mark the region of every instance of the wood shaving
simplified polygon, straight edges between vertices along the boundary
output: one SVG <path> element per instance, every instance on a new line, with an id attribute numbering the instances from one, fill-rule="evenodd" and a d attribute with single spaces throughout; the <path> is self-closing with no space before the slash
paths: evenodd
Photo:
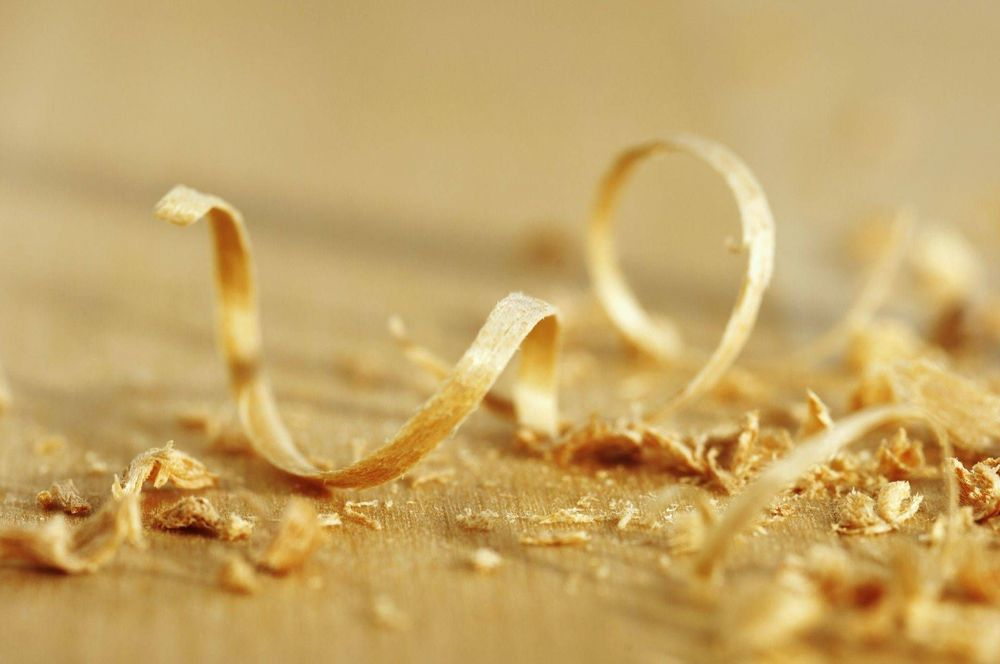
<path id="1" fill-rule="evenodd" d="M 585 531 L 579 530 L 578 531 L 562 532 L 545 532 L 535 535 L 524 535 L 519 538 L 519 542 L 524 546 L 547 547 L 582 546 L 591 541 L 591 535 Z"/>
<path id="2" fill-rule="evenodd" d="M 141 490 L 144 483 L 149 482 L 156 489 L 171 483 L 179 488 L 193 490 L 215 486 L 218 477 L 206 468 L 203 463 L 191 456 L 174 448 L 171 440 L 163 448 L 154 448 L 142 453 L 133 459 L 124 473 L 124 480 L 119 481 L 117 475 L 111 490 L 115 496 L 128 495 L 137 495 Z"/>
<path id="3" fill-rule="evenodd" d="M 325 541 L 325 534 L 322 526 L 319 522 L 316 511 L 311 502 L 294 496 L 288 503 L 283 513 L 276 533 L 257 563 L 261 568 L 273 574 L 284 575 L 301 567 Z"/>
<path id="4" fill-rule="evenodd" d="M 0 559 L 18 561 L 32 566 L 55 570 L 70 574 L 93 573 L 113 560 L 121 545 L 127 542 L 135 546 L 143 546 L 143 539 L 138 500 L 137 496 L 132 495 L 119 499 L 112 499 L 99 511 L 76 528 L 71 527 L 63 515 L 58 514 L 39 525 L 27 527 L 12 527 L 0 530 Z"/>
<path id="5" fill-rule="evenodd" d="M 36 501 L 43 510 L 59 510 L 66 514 L 77 516 L 90 514 L 93 506 L 81 496 L 72 480 L 61 483 L 53 483 L 49 489 L 39 492 L 36 497 Z"/>
<path id="6" fill-rule="evenodd" d="M 934 475 L 934 470 L 927 466 L 922 442 L 909 437 L 905 429 L 900 427 L 894 436 L 881 442 L 876 454 L 878 474 L 890 480 L 918 479 Z"/>
<path id="7" fill-rule="evenodd" d="M 187 496 L 172 504 L 155 514 L 152 520 L 153 527 L 164 530 L 190 530 L 199 531 L 215 535 L 219 532 L 223 519 L 215 507 L 204 497 Z"/>
<path id="8" fill-rule="evenodd" d="M 920 495 L 911 496 L 910 484 L 904 480 L 886 484 L 879 492 L 877 500 L 861 492 L 853 491 L 843 499 L 839 507 L 839 520 L 835 527 L 836 532 L 843 534 L 860 534 L 871 535 L 889 532 L 897 529 L 917 512 L 924 497 Z"/>
<path id="9" fill-rule="evenodd" d="M 226 559 L 219 571 L 219 581 L 223 588 L 238 594 L 255 594 L 259 589 L 260 584 L 253 566 L 240 556 L 233 555 Z"/>
<path id="10" fill-rule="evenodd" d="M 482 573 L 492 573 L 502 566 L 504 561 L 500 554 L 492 549 L 485 547 L 481 547 L 473 551 L 469 558 L 469 564 L 474 571 Z"/>
<path id="11" fill-rule="evenodd" d="M 973 514 L 976 521 L 982 521 L 990 518 L 1000 513 L 1000 459 L 994 458 L 989 458 L 977 463 L 968 470 L 957 458 L 950 458 L 947 463 L 956 476 L 959 490 L 959 499 L 961 504 L 972 508 Z"/>
<path id="12" fill-rule="evenodd" d="M 335 513 L 323 513 L 318 515 L 318 520 L 320 525 L 325 528 L 329 528 L 342 526 L 343 522 L 340 514 L 333 512 Z"/>
<path id="13" fill-rule="evenodd" d="M 800 428 L 798 434 L 799 438 L 807 437 L 832 428 L 834 423 L 827 406 L 812 390 L 807 390 L 807 415 Z"/>
<path id="14" fill-rule="evenodd" d="M 500 519 L 500 515 L 496 512 L 491 510 L 485 510 L 475 513 L 470 508 L 466 508 L 463 512 L 457 515 L 455 519 L 457 524 L 466 530 L 477 531 L 489 531 L 493 530 Z"/>
<path id="15" fill-rule="evenodd" d="M 358 503 L 352 501 L 348 501 L 344 504 L 343 511 L 343 518 L 348 520 L 365 526 L 374 530 L 382 530 L 382 524 L 379 520 L 359 509 L 360 508 L 372 506 L 372 504 Z"/>
<path id="16" fill-rule="evenodd" d="M 560 333 L 555 308 L 544 302 L 516 292 L 498 303 L 466 353 L 434 394 L 385 446 L 363 459 L 339 470 L 330 470 L 325 463 L 316 463 L 298 447 L 282 421 L 262 366 L 260 334 L 253 263 L 247 231 L 240 212 L 221 199 L 178 185 L 155 206 L 156 217 L 186 227 L 207 216 L 211 220 L 216 260 L 216 279 L 222 349 L 228 365 L 231 386 L 243 427 L 255 451 L 277 468 L 294 475 L 320 480 L 330 485 L 342 487 L 369 487 L 395 479 L 411 468 L 443 440 L 453 433 L 482 401 L 519 347 L 521 358 L 513 399 L 519 423 L 552 437 L 558 425 L 556 366 Z"/>
<path id="17" fill-rule="evenodd" d="M 673 362 L 679 357 L 682 346 L 680 336 L 674 327 L 655 323 L 641 306 L 624 278 L 616 255 L 612 231 L 614 213 L 624 184 L 639 163 L 649 158 L 673 152 L 683 152 L 702 160 L 723 177 L 736 199 L 742 226 L 742 239 L 739 249 L 747 254 L 747 266 L 737 300 L 718 346 L 704 365 L 679 393 L 662 406 L 651 411 L 652 416 L 661 416 L 677 410 L 714 387 L 740 354 L 754 327 L 761 302 L 772 276 L 774 259 L 774 222 L 764 192 L 747 166 L 735 155 L 720 144 L 693 135 L 679 135 L 631 148 L 622 153 L 615 161 L 602 181 L 590 220 L 587 238 L 587 264 L 595 292 L 612 322 L 625 339 L 637 348 L 662 361 Z"/>

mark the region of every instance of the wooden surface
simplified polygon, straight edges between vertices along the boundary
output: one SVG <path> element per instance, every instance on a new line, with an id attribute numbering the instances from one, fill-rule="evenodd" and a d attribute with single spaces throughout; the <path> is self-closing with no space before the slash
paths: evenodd
<path id="1" fill-rule="evenodd" d="M 705 661 L 719 657 L 718 597 L 706 599 L 663 566 L 667 532 L 606 522 L 586 527 L 594 539 L 585 548 L 528 548 L 517 540 L 542 530 L 536 519 L 592 495 L 602 507 L 622 498 L 643 505 L 672 479 L 634 469 L 560 468 L 517 449 L 511 425 L 481 411 L 412 474 L 455 469 L 445 484 L 400 481 L 368 491 L 326 493 L 287 478 L 251 456 L 213 451 L 204 435 L 180 427 L 177 414 L 196 406 L 218 413 L 228 406 L 224 372 L 215 348 L 207 229 L 181 231 L 152 220 L 151 205 L 177 180 L 224 196 L 245 212 L 257 254 L 267 360 L 279 399 L 297 435 L 321 455 L 347 461 L 360 444 L 372 450 L 434 389 L 398 352 L 385 329 L 388 315 L 401 314 L 415 337 L 453 360 L 463 351 L 496 300 L 520 289 L 556 303 L 572 320 L 561 392 L 570 418 L 627 413 L 630 396 L 666 396 L 685 376 L 639 364 L 622 349 L 591 299 L 581 260 L 583 222 L 594 184 L 615 150 L 659 134 L 690 128 L 727 141 L 756 169 L 778 217 L 778 274 L 752 352 L 761 355 L 832 320 L 851 292 L 834 243 L 857 213 L 900 202 L 962 226 L 990 253 L 997 209 L 994 8 L 970 3 L 946 11 L 931 4 L 859 4 L 842 13 L 775 2 L 744 8 L 636 3 L 623 12 L 569 6 L 505 11 L 443 6 L 370 10 L 342 5 L 286 11 L 263 3 L 163 9 L 6 2 L 0 10 L 0 357 L 16 402 L 0 420 L 0 525 L 40 520 L 33 496 L 53 481 L 70 478 L 96 503 L 106 498 L 111 476 L 88 473 L 83 454 L 93 450 L 117 473 L 136 453 L 171 440 L 221 475 L 220 488 L 202 492 L 224 509 L 259 515 L 258 534 L 247 545 L 150 531 L 147 551 L 125 550 L 112 566 L 94 575 L 74 577 L 0 566 L 0 660 L 7 661 L 562 661 Z M 712 176 L 679 161 L 642 174 L 625 209 L 623 248 L 641 293 L 658 309 L 679 315 L 689 338 L 705 349 L 714 343 L 736 287 L 739 264 L 721 251 L 721 239 L 736 229 L 726 192 Z M 377 500 L 381 532 L 346 522 L 301 573 L 263 578 L 260 593 L 246 598 L 222 590 L 216 576 L 227 553 L 256 551 L 291 495 L 306 495 L 321 509 L 341 511 L 345 500 Z M 761 536 L 743 539 L 732 562 L 734 578 L 771 568 L 782 555 L 832 540 L 829 510 L 818 504 Z M 749 404 L 706 401 L 676 424 L 735 423 Z M 492 509 L 504 517 L 493 532 L 468 532 L 456 519 L 466 509 Z M 472 572 L 466 558 L 480 545 L 497 550 L 506 563 L 492 575 Z M 933 482 L 925 482 L 928 504 L 903 536 L 924 530 L 941 505 Z M 374 607 L 385 600 L 400 610 L 403 626 L 381 625 Z M 840 656 L 892 657 L 890 645 L 841 650 Z M 147 512 L 182 494 L 166 489 L 143 496 Z M 66 449 L 46 456 L 35 447 L 52 434 L 65 437 Z M 822 396 L 842 411 L 845 386 L 832 385 Z"/>

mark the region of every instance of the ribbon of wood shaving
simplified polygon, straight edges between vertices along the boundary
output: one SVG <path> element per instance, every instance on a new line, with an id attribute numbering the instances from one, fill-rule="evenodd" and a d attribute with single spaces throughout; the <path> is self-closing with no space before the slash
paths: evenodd
<path id="1" fill-rule="evenodd" d="M 774 221 L 763 191 L 750 170 L 736 155 L 720 144 L 693 135 L 679 135 L 634 147 L 618 156 L 602 181 L 590 220 L 587 238 L 587 262 L 592 282 L 599 300 L 613 323 L 628 342 L 655 358 L 668 363 L 678 360 L 682 346 L 680 336 L 672 326 L 654 323 L 642 307 L 625 280 L 616 255 L 612 231 L 613 215 L 625 182 L 639 163 L 649 158 L 672 152 L 683 152 L 701 159 L 722 176 L 733 193 L 739 209 L 742 227 L 742 251 L 747 254 L 747 265 L 738 297 L 719 343 L 705 364 L 680 392 L 651 414 L 659 417 L 676 410 L 713 387 L 741 353 L 755 324 L 763 296 L 769 284 L 773 271 L 775 244 Z"/>
<path id="2" fill-rule="evenodd" d="M 883 425 L 909 419 L 924 422 L 931 427 L 943 450 L 945 459 L 951 456 L 951 444 L 946 431 L 923 409 L 906 405 L 894 405 L 870 408 L 842 418 L 830 429 L 821 432 L 802 442 L 789 454 L 769 466 L 731 502 L 721 519 L 707 536 L 694 566 L 699 575 L 707 577 L 714 571 L 734 542 L 737 534 L 748 527 L 776 496 L 803 475 L 808 469 L 824 462 L 841 449 L 869 431 Z M 957 490 L 953 473 L 945 473 L 949 494 L 949 514 L 957 513 Z"/>
<path id="3" fill-rule="evenodd" d="M 274 466 L 293 475 L 319 480 L 336 487 L 371 487 L 399 477 L 456 430 L 480 404 L 519 347 L 521 360 L 513 397 L 517 420 L 527 427 L 552 437 L 558 428 L 556 368 L 560 333 L 556 310 L 546 302 L 516 292 L 498 302 L 471 346 L 435 393 L 385 446 L 364 458 L 336 471 L 310 458 L 295 443 L 281 419 L 261 362 L 261 339 L 253 263 L 248 233 L 240 212 L 221 199 L 178 185 L 156 205 L 155 216 L 182 227 L 208 217 L 214 237 L 217 294 L 222 348 L 228 365 L 231 389 L 238 406 L 241 422 L 254 450 Z"/>
<path id="4" fill-rule="evenodd" d="M 912 239 L 914 222 L 910 215 L 900 211 L 894 219 L 890 232 L 890 237 L 884 249 L 872 266 L 857 296 L 840 321 L 819 337 L 793 352 L 787 359 L 787 365 L 814 365 L 845 347 L 855 333 L 869 325 L 890 294 L 894 278 L 900 271 Z"/>

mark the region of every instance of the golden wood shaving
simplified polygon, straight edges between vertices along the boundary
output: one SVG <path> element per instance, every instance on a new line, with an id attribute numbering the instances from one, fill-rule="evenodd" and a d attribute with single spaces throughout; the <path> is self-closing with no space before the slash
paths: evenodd
<path id="1" fill-rule="evenodd" d="M 850 344 L 854 336 L 869 325 L 890 294 L 893 282 L 902 265 L 913 234 L 913 218 L 903 211 L 897 213 L 890 229 L 890 235 L 884 247 L 865 278 L 857 296 L 839 322 L 818 338 L 792 353 L 789 364 L 815 364 Z"/>
<path id="2" fill-rule="evenodd" d="M 1000 468 L 1000 459 L 994 458 L 986 459 L 977 463 L 968 470 L 957 458 L 949 458 L 948 464 L 954 473 L 958 483 L 960 503 L 972 508 L 974 518 L 978 521 L 986 520 L 1000 513 L 1000 476 L 998 472 Z"/>
<path id="3" fill-rule="evenodd" d="M 220 568 L 219 581 L 224 588 L 232 592 L 242 594 L 255 594 L 259 589 L 259 581 L 253 567 L 241 556 L 233 555 L 228 558 Z"/>
<path id="4" fill-rule="evenodd" d="M 911 488 L 907 481 L 898 481 L 887 484 L 880 489 L 877 500 L 861 492 L 853 491 L 843 498 L 839 508 L 839 520 L 835 527 L 836 532 L 843 534 L 862 534 L 869 535 L 889 532 L 897 529 L 917 512 L 924 497 L 920 495 L 911 496 Z"/>
<path id="5" fill-rule="evenodd" d="M 216 535 L 223 521 L 222 517 L 212 503 L 202 496 L 187 496 L 158 512 L 152 519 L 152 525 L 158 529 L 167 530 L 196 530 Z"/>
<path id="6" fill-rule="evenodd" d="M 824 402 L 811 390 L 807 390 L 807 415 L 800 428 L 798 434 L 799 438 L 807 437 L 829 429 L 833 427 L 833 421 L 828 408 Z"/>
<path id="7" fill-rule="evenodd" d="M 142 547 L 143 539 L 138 500 L 138 496 L 130 495 L 119 499 L 112 499 L 96 514 L 75 528 L 71 527 L 63 515 L 59 514 L 39 525 L 31 527 L 13 527 L 0 530 L 0 558 L 22 562 L 33 566 L 50 569 L 72 574 L 94 572 L 112 560 L 122 544 L 127 542 Z"/>
<path id="8" fill-rule="evenodd" d="M 124 495 L 137 495 L 145 482 L 151 483 L 155 489 L 171 483 L 179 488 L 192 490 L 215 486 L 218 477 L 212 473 L 199 461 L 193 457 L 174 448 L 172 440 L 162 448 L 154 448 L 140 454 L 131 461 L 121 481 L 116 477 L 112 487 L 113 494 L 117 497 Z"/>
<path id="9" fill-rule="evenodd" d="M 316 511 L 311 502 L 294 496 L 287 505 L 282 515 L 277 532 L 266 548 L 259 561 L 259 566 L 272 574 L 283 575 L 301 567 L 325 541 L 325 534 L 322 526 L 319 522 Z"/>
<path id="10" fill-rule="evenodd" d="M 54 482 L 49 489 L 39 492 L 36 497 L 37 504 L 44 510 L 59 510 L 67 514 L 76 516 L 89 514 L 92 510 L 92 505 L 81 496 L 72 480 L 68 480 L 64 483 Z"/>
<path id="11" fill-rule="evenodd" d="M 739 209 L 742 227 L 741 251 L 747 253 L 747 267 L 737 301 L 718 345 L 705 364 L 680 392 L 661 407 L 652 410 L 651 415 L 663 415 L 676 410 L 714 387 L 741 352 L 755 324 L 761 301 L 772 276 L 774 257 L 774 222 L 763 191 L 751 172 L 741 160 L 720 144 L 693 135 L 679 135 L 629 149 L 618 157 L 602 181 L 591 217 L 587 238 L 587 262 L 593 286 L 602 305 L 617 329 L 634 346 L 660 360 L 671 362 L 678 358 L 682 344 L 675 327 L 654 323 L 641 306 L 625 280 L 616 256 L 612 231 L 613 215 L 625 182 L 639 163 L 651 157 L 673 152 L 683 152 L 699 158 L 722 176 L 734 195 Z"/>
<path id="12" fill-rule="evenodd" d="M 583 546 L 590 542 L 592 537 L 586 531 L 578 530 L 577 531 L 561 532 L 543 532 L 536 535 L 524 535 L 519 538 L 520 543 L 525 546 L 546 547 Z"/>
<path id="13" fill-rule="evenodd" d="M 262 365 L 260 335 L 253 264 L 247 230 L 239 212 L 223 200 L 178 185 L 156 205 L 156 217 L 184 227 L 208 216 L 213 233 L 216 261 L 216 279 L 222 349 L 227 361 L 232 391 L 238 405 L 241 422 L 255 450 L 271 464 L 293 475 L 312 478 L 340 487 L 365 487 L 384 483 L 405 473 L 444 439 L 453 433 L 478 406 L 517 350 L 521 349 L 521 360 L 513 397 L 519 423 L 552 437 L 557 428 L 556 374 L 559 328 L 555 309 L 546 303 L 519 293 L 509 295 L 496 306 L 471 346 L 437 391 L 385 446 L 365 458 L 337 471 L 311 460 L 292 439 L 280 417 Z"/>

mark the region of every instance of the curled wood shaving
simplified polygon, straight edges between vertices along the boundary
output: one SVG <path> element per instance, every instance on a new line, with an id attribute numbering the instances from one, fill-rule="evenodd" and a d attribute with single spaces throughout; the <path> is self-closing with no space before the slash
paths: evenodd
<path id="1" fill-rule="evenodd" d="M 81 496 L 72 480 L 68 480 L 63 483 L 56 482 L 47 490 L 39 492 L 36 497 L 37 504 L 44 510 L 58 510 L 74 516 L 90 514 L 93 506 Z"/>
<path id="2" fill-rule="evenodd" d="M 994 458 L 986 459 L 977 463 L 968 470 L 957 458 L 949 458 L 948 463 L 958 482 L 959 498 L 961 504 L 972 508 L 974 518 L 978 521 L 986 520 L 1000 513 L 1000 459 Z"/>
<path id="3" fill-rule="evenodd" d="M 219 581 L 224 588 L 232 592 L 242 594 L 255 594 L 259 589 L 259 581 L 253 567 L 243 557 L 234 555 L 228 558 L 220 568 Z"/>
<path id="4" fill-rule="evenodd" d="M 807 390 L 807 415 L 800 428 L 798 434 L 800 438 L 807 437 L 829 429 L 833 427 L 833 421 L 828 408 L 824 402 L 811 390 Z"/>
<path id="5" fill-rule="evenodd" d="M 578 530 L 567 532 L 545 532 L 534 535 L 524 535 L 519 538 L 520 543 L 526 546 L 547 547 L 581 546 L 591 542 L 591 535 L 585 531 Z"/>
<path id="6" fill-rule="evenodd" d="M 29 527 L 14 527 L 0 530 L 0 559 L 19 561 L 33 566 L 61 571 L 68 574 L 92 573 L 112 560 L 122 544 L 127 542 L 140 547 L 143 543 L 141 520 L 137 495 L 131 495 L 118 499 L 112 499 L 96 514 L 82 523 L 79 527 L 72 528 L 61 513 L 37 526 Z"/>
<path id="7" fill-rule="evenodd" d="M 918 510 L 924 497 L 920 495 L 911 496 L 911 488 L 907 481 L 895 481 L 882 487 L 876 500 L 865 494 L 854 490 L 843 499 L 839 508 L 839 520 L 835 527 L 836 532 L 843 534 L 863 534 L 867 535 L 885 533 L 899 528 L 901 524 L 910 519 Z"/>
<path id="8" fill-rule="evenodd" d="M 678 358 L 682 344 L 676 329 L 654 323 L 641 306 L 624 278 L 616 256 L 612 231 L 613 216 L 623 185 L 639 163 L 651 157 L 674 152 L 683 152 L 701 159 L 723 177 L 734 195 L 739 209 L 742 227 L 741 251 L 747 252 L 747 266 L 738 298 L 719 344 L 705 364 L 680 392 L 659 408 L 652 411 L 651 415 L 663 415 L 676 410 L 714 387 L 742 350 L 755 324 L 761 301 L 772 276 L 774 257 L 774 223 L 765 195 L 748 167 L 728 149 L 717 143 L 691 135 L 679 135 L 660 141 L 656 141 L 626 150 L 615 161 L 602 181 L 590 220 L 587 238 L 587 263 L 593 285 L 599 300 L 617 329 L 634 346 L 660 360 L 671 362 Z"/>
<path id="9" fill-rule="evenodd" d="M 820 337 L 793 352 L 788 360 L 790 364 L 815 364 L 850 344 L 854 336 L 869 325 L 890 294 L 893 282 L 902 265 L 913 234 L 913 218 L 905 212 L 898 212 L 892 224 L 888 240 L 884 248 L 865 278 L 856 298 L 837 324 L 832 327 Z"/>
<path id="10" fill-rule="evenodd" d="M 216 279 L 222 349 L 227 361 L 232 392 L 238 405 L 241 422 L 255 450 L 271 464 L 293 475 L 316 479 L 338 487 L 366 487 L 384 483 L 405 473 L 444 439 L 453 433 L 483 400 L 516 351 L 521 348 L 521 360 L 513 400 L 519 423 L 552 437 L 557 430 L 556 367 L 559 327 L 555 309 L 543 301 L 515 292 L 502 300 L 495 308 L 468 350 L 435 393 L 386 445 L 364 459 L 336 471 L 312 460 L 296 445 L 282 421 L 262 366 L 259 321 L 253 263 L 248 235 L 240 212 L 221 199 L 178 185 L 156 205 L 156 217 L 185 227 L 207 216 L 213 232 L 216 261 Z"/>
<path id="11" fill-rule="evenodd" d="M 308 559 L 325 541 L 325 534 L 314 507 L 308 500 L 295 497 L 290 500 L 283 513 L 276 533 L 259 560 L 259 566 L 272 574 L 283 575 L 301 567 Z"/>
<path id="12" fill-rule="evenodd" d="M 215 486 L 218 477 L 209 471 L 204 464 L 193 457 L 173 447 L 173 442 L 169 441 L 163 448 L 154 448 L 140 454 L 131 461 L 124 474 L 124 479 L 120 481 L 116 475 L 112 488 L 113 495 L 117 497 L 125 495 L 136 495 L 140 493 L 144 483 L 149 482 L 157 489 L 171 483 L 179 488 L 192 490 Z"/>
<path id="13" fill-rule="evenodd" d="M 807 470 L 825 461 L 842 448 L 865 433 L 880 426 L 906 419 L 915 419 L 929 422 L 943 447 L 949 449 L 947 434 L 933 423 L 922 409 L 899 405 L 873 408 L 844 417 L 831 429 L 820 433 L 803 442 L 785 457 L 773 463 L 763 471 L 729 505 L 717 525 L 708 533 L 705 543 L 695 562 L 696 571 L 706 577 L 711 574 L 731 547 L 737 534 L 751 525 L 777 495 L 803 475 Z"/>

